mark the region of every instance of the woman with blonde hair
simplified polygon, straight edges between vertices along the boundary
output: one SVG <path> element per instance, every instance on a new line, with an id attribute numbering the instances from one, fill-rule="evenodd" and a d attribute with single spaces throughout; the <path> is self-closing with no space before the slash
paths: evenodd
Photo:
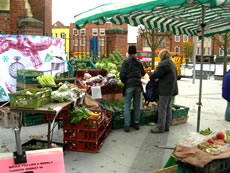
<path id="1" fill-rule="evenodd" d="M 178 94 L 177 77 L 177 72 L 175 64 L 172 62 L 170 52 L 166 49 L 162 49 L 159 54 L 160 58 L 160 62 L 155 70 L 150 77 L 150 80 L 158 80 L 158 93 L 159 97 L 158 108 L 158 120 L 157 125 L 152 128 L 151 131 L 153 133 L 162 133 L 167 132 L 170 130 L 170 126 L 172 117 L 172 113 L 171 104 L 172 97 Z"/>

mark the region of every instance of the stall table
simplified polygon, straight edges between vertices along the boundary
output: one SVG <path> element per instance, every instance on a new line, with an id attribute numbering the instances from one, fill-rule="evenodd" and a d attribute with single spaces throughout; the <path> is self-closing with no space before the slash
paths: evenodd
<path id="1" fill-rule="evenodd" d="M 48 115 L 48 129 L 47 140 L 48 148 L 50 148 L 52 140 L 51 139 L 51 133 L 53 129 L 51 129 L 51 115 L 56 115 L 58 109 L 58 111 L 60 111 L 57 116 L 59 116 L 60 113 L 65 110 L 68 110 L 69 108 L 73 103 L 73 101 L 68 101 L 70 102 L 56 103 L 51 103 L 44 105 L 44 106 L 33 109 L 27 108 L 10 108 L 10 111 L 16 112 L 18 114 L 19 118 L 19 129 L 21 129 L 22 123 L 22 113 L 26 112 L 35 113 L 40 113 L 44 115 Z"/>

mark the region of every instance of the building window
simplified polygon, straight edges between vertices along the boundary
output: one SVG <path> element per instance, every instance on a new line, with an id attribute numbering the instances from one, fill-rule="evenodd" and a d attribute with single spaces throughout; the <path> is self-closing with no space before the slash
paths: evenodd
<path id="1" fill-rule="evenodd" d="M 180 36 L 176 35 L 175 36 L 175 42 L 180 42 Z"/>
<path id="2" fill-rule="evenodd" d="M 180 47 L 175 47 L 175 52 L 180 52 Z"/>
<path id="3" fill-rule="evenodd" d="M 61 38 L 64 39 L 65 39 L 65 33 L 61 33 Z"/>
<path id="4" fill-rule="evenodd" d="M 105 43 L 104 39 L 100 39 L 100 46 L 104 46 L 105 44 Z"/>
<path id="5" fill-rule="evenodd" d="M 211 48 L 208 48 L 208 55 L 211 55 Z"/>
<path id="6" fill-rule="evenodd" d="M 203 48 L 203 55 L 207 54 L 206 53 L 205 50 L 206 52 L 206 48 Z"/>
<path id="7" fill-rule="evenodd" d="M 80 45 L 83 46 L 85 46 L 85 39 L 81 39 L 80 41 Z"/>
<path id="8" fill-rule="evenodd" d="M 85 36 L 86 35 L 85 30 L 86 29 L 81 29 L 80 32 L 81 36 Z"/>
<path id="9" fill-rule="evenodd" d="M 78 30 L 77 29 L 73 29 L 73 33 L 74 35 L 78 35 Z"/>
<path id="10" fill-rule="evenodd" d="M 183 35 L 183 42 L 187 42 L 188 40 L 188 36 L 187 35 Z"/>
<path id="11" fill-rule="evenodd" d="M 211 38 L 210 37 L 207 38 L 209 43 L 210 41 L 211 43 Z"/>
<path id="12" fill-rule="evenodd" d="M 198 46 L 197 51 L 197 55 L 200 55 L 200 48 Z"/>
<path id="13" fill-rule="evenodd" d="M 74 46 L 78 46 L 78 39 L 74 39 Z"/>
<path id="14" fill-rule="evenodd" d="M 159 46 L 161 48 L 165 48 L 166 46 L 166 41 L 164 37 Z"/>
<path id="15" fill-rule="evenodd" d="M 223 48 L 219 48 L 219 54 L 220 56 L 224 56 L 224 49 Z"/>
<path id="16" fill-rule="evenodd" d="M 196 37 L 198 42 L 200 42 L 201 41 L 201 37 Z"/>
<path id="17" fill-rule="evenodd" d="M 219 49 L 220 53 L 219 51 L 219 56 L 224 56 L 224 49 L 222 48 Z M 227 49 L 227 55 L 230 56 L 230 49 Z"/>
<path id="18" fill-rule="evenodd" d="M 98 34 L 98 30 L 96 29 L 92 29 L 92 36 L 97 36 Z"/>
<path id="19" fill-rule="evenodd" d="M 148 39 L 144 39 L 144 47 L 149 47 L 147 40 Z"/>
<path id="20" fill-rule="evenodd" d="M 220 35 L 219 40 L 220 42 L 224 42 L 224 39 L 222 35 Z"/>
<path id="21" fill-rule="evenodd" d="M 105 35 L 105 29 L 100 29 L 100 35 L 103 36 Z"/>

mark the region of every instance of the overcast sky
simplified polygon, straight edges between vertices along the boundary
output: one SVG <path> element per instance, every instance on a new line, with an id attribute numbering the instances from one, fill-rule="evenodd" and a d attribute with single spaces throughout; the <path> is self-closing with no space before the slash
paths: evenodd
<path id="1" fill-rule="evenodd" d="M 86 11 L 95 7 L 103 4 L 113 2 L 117 2 L 121 0 L 64 0 L 66 1 L 60 0 L 52 0 L 52 24 L 58 21 L 62 22 L 64 25 L 69 26 L 70 23 L 74 23 L 74 16 L 82 12 Z M 129 43 L 133 43 L 136 42 L 137 29 L 138 28 L 129 26 L 128 29 L 128 41 Z"/>

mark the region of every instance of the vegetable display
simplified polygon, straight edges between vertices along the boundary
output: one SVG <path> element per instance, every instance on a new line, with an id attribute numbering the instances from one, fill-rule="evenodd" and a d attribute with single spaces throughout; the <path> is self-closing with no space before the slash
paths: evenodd
<path id="1" fill-rule="evenodd" d="M 97 69 L 102 69 L 107 70 L 108 73 L 114 75 L 114 76 L 117 81 L 117 85 L 122 86 L 123 86 L 123 84 L 120 80 L 119 75 L 122 64 L 124 60 L 124 57 L 121 55 L 117 49 L 116 47 L 112 54 L 111 53 L 109 58 L 104 58 L 101 62 L 97 62 L 96 65 Z"/>
<path id="2" fill-rule="evenodd" d="M 54 82 L 54 77 L 49 75 L 41 75 L 43 76 L 39 76 L 36 78 L 41 86 L 44 87 L 55 87 L 56 85 L 55 80 Z"/>
<path id="3" fill-rule="evenodd" d="M 81 120 L 86 119 L 86 120 L 91 119 L 98 119 L 100 122 L 100 119 L 99 114 L 95 113 L 92 112 L 87 109 L 88 108 L 82 107 L 74 107 L 72 111 L 70 112 L 69 116 L 73 117 L 71 121 L 71 123 L 76 124 L 81 122 Z"/>
<path id="4" fill-rule="evenodd" d="M 59 87 L 57 91 L 52 91 L 51 94 L 51 99 L 55 101 L 62 102 L 64 102 L 71 101 L 72 97 L 71 96 L 71 92 L 70 94 L 69 89 L 67 85 L 68 84 L 64 84 L 60 87 Z"/>
<path id="5" fill-rule="evenodd" d="M 92 62 L 88 61 L 83 61 L 79 60 L 76 58 L 70 58 L 70 63 L 75 70 L 86 70 L 95 69 L 91 67 L 90 64 Z"/>

